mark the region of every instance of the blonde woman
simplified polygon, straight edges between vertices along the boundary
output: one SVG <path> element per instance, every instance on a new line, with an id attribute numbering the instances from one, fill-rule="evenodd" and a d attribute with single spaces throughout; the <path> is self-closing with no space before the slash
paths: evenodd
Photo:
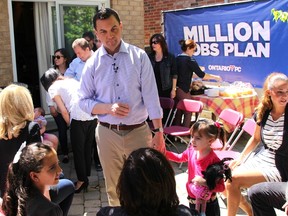
<path id="1" fill-rule="evenodd" d="M 33 142 L 41 141 L 39 124 L 33 122 L 34 118 L 34 110 L 32 98 L 30 93 L 28 89 L 22 86 L 11 84 L 2 90 L 0 94 L 0 187 L 1 197 L 3 196 L 5 188 L 6 176 L 8 168 L 9 163 L 12 162 L 14 156 L 22 143 L 26 141 L 26 143 Z"/>

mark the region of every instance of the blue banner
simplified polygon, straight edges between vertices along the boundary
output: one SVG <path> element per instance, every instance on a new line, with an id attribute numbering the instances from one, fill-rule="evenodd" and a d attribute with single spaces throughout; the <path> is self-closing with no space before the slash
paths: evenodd
<path id="1" fill-rule="evenodd" d="M 194 56 L 199 65 L 205 67 L 205 72 L 222 76 L 224 81 L 231 82 L 238 81 L 249 82 L 255 87 L 261 87 L 267 75 L 275 71 L 282 72 L 288 75 L 288 65 L 287 61 L 288 53 L 288 22 L 284 23 L 280 21 L 275 22 L 271 13 L 272 8 L 279 10 L 288 11 L 288 1 L 284 0 L 272 0 L 268 1 L 258 1 L 198 8 L 163 12 L 165 37 L 167 41 L 170 52 L 176 56 L 182 52 L 179 44 L 179 40 L 184 39 L 193 39 L 197 44 L 197 50 Z"/>

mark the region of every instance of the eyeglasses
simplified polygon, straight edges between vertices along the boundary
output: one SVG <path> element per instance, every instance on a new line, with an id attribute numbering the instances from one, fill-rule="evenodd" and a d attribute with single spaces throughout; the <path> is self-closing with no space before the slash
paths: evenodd
<path id="1" fill-rule="evenodd" d="M 57 55 L 52 57 L 54 58 L 53 59 L 57 58 L 58 59 L 59 59 L 64 56 Z"/>
<path id="2" fill-rule="evenodd" d="M 157 44 L 161 42 L 156 40 L 151 42 L 153 43 L 151 44 Z"/>

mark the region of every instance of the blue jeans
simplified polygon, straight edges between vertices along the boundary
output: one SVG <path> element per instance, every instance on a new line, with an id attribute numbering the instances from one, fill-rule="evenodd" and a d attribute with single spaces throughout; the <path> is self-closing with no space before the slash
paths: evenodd
<path id="1" fill-rule="evenodd" d="M 51 201 L 59 205 L 63 212 L 63 216 L 67 216 L 72 202 L 75 190 L 73 182 L 67 179 L 60 179 L 58 184 L 56 186 L 52 186 L 50 189 L 50 193 Z"/>

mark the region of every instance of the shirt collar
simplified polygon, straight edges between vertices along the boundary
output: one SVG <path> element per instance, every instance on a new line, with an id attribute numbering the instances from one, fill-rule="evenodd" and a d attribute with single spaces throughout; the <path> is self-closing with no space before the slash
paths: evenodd
<path id="1" fill-rule="evenodd" d="M 121 40 L 120 44 L 121 42 L 120 48 L 118 52 L 119 53 L 123 52 L 124 53 L 128 53 L 128 48 L 129 44 L 124 42 L 123 40 Z M 101 57 L 105 55 L 110 55 L 106 50 L 103 45 L 99 48 L 99 53 L 100 57 Z M 114 55 L 117 54 L 116 52 Z"/>

